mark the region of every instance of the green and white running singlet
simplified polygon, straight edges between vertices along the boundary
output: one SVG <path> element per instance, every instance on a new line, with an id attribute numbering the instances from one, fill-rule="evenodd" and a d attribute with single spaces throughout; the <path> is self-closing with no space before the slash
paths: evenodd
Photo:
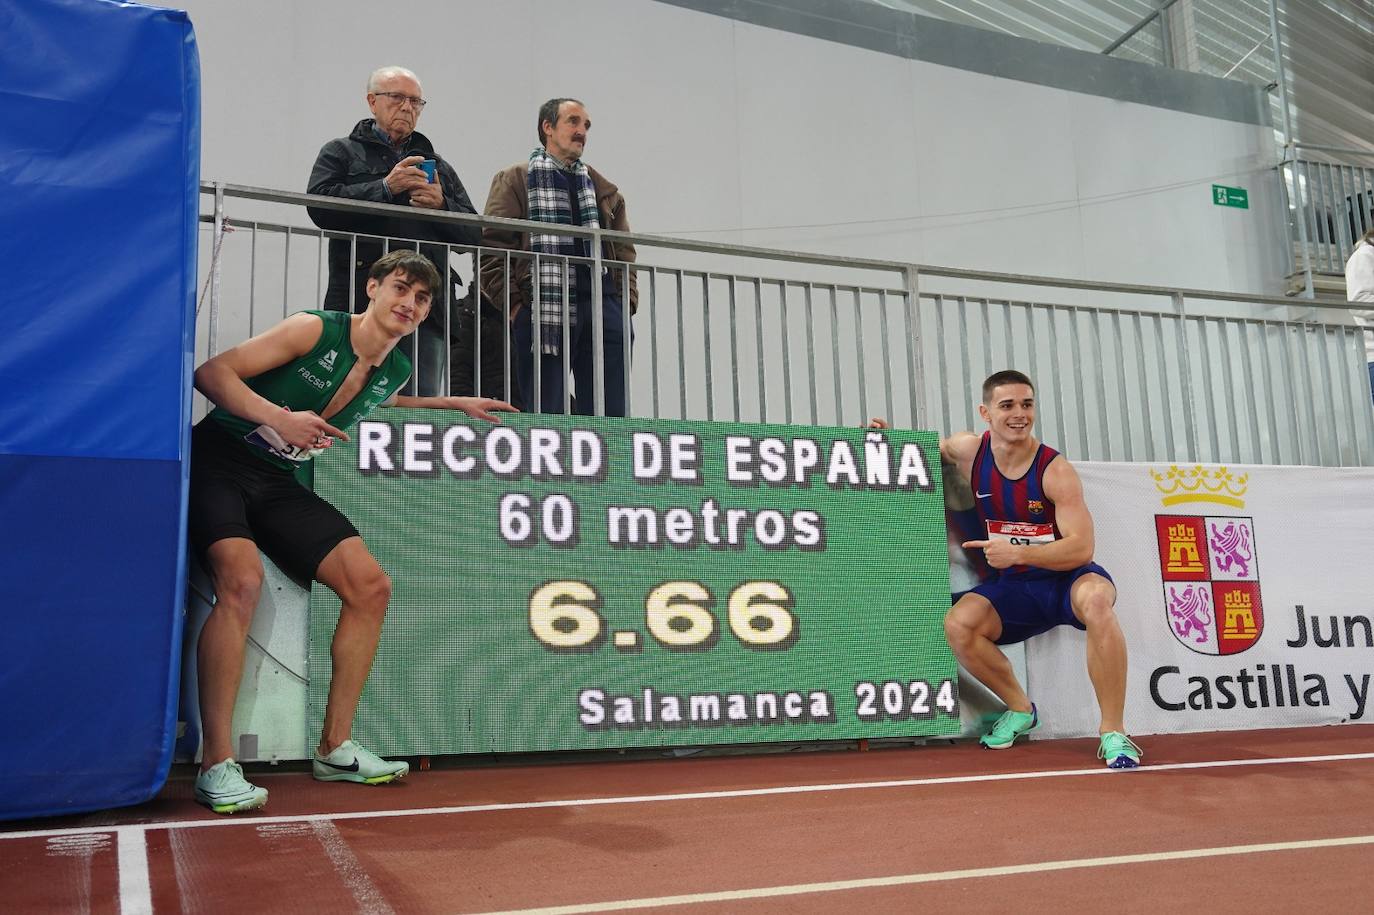
<path id="1" fill-rule="evenodd" d="M 321 415 L 358 359 L 350 340 L 350 313 L 312 310 L 304 313 L 320 316 L 324 324 L 321 336 L 309 354 L 244 381 L 250 389 L 271 402 L 294 411 L 311 411 Z M 345 430 L 387 400 L 408 380 L 412 364 L 398 346 L 376 367 L 360 392 L 327 422 Z M 312 458 L 315 452 L 290 446 L 270 427 L 246 420 L 217 406 L 207 416 L 265 460 L 283 469 L 293 470 Z"/>

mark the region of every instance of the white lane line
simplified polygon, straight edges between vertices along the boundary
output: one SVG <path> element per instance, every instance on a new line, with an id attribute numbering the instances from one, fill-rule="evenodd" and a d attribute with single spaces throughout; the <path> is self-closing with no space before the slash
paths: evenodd
<path id="1" fill-rule="evenodd" d="M 1040 862 L 1028 864 L 920 873 L 883 877 L 657 897 L 490 912 L 481 915 L 566 915 L 714 902 L 726 902 L 958 880 L 1056 871 L 1288 851 L 1374 844 L 1374 835 L 1192 849 L 1164 852 Z"/>
<path id="2" fill-rule="evenodd" d="M 192 820 L 129 824 L 116 827 L 80 827 L 0 833 L 0 840 L 83 834 L 121 829 L 163 829 L 172 830 L 328 821 L 445 815 L 588 806 L 652 803 L 862 790 L 869 790 L 1072 777 L 1105 776 L 1117 778 L 1133 778 L 1162 773 L 1199 769 L 1285 765 L 1374 760 L 1374 752 L 1297 757 L 1237 759 L 1151 765 L 1132 770 L 1112 770 L 1100 765 L 1087 769 L 1053 770 L 844 783 L 835 783 L 668 794 L 600 797 L 426 808 L 416 808 L 275 816 L 241 815 Z"/>
<path id="3" fill-rule="evenodd" d="M 121 827 L 117 830 L 118 878 L 120 909 L 121 915 L 152 915 L 151 893 L 145 829 L 141 827 Z"/>
<path id="4" fill-rule="evenodd" d="M 335 824 L 329 821 L 318 820 L 313 822 L 313 829 L 338 875 L 353 897 L 356 911 L 365 915 L 394 915 L 394 911 L 378 888 L 368 875 L 367 868 L 360 862 Z"/>
<path id="5" fill-rule="evenodd" d="M 79 870 L 71 881 L 77 895 L 75 910 L 85 913 L 92 911 L 92 861 L 98 855 L 109 851 L 114 846 L 114 837 L 107 832 L 86 835 L 50 837 L 45 843 L 45 855 L 52 857 L 79 860 Z"/>
<path id="6" fill-rule="evenodd" d="M 202 900 L 202 890 L 196 877 L 199 865 L 203 862 L 213 860 L 213 851 L 203 852 L 194 844 L 194 834 L 168 832 L 168 843 L 177 892 L 177 903 L 181 915 L 208 915 L 211 907 Z M 301 826 L 302 829 L 309 830 L 309 826 Z"/>

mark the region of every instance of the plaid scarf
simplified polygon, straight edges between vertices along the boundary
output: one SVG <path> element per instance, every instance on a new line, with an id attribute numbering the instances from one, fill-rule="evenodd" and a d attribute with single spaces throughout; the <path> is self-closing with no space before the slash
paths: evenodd
<path id="1" fill-rule="evenodd" d="M 592 228 L 599 227 L 596 194 L 586 166 L 580 160 L 566 168 L 542 148 L 537 148 L 530 154 L 527 178 L 528 219 L 535 221 L 566 225 L 572 224 L 569 194 L 562 189 L 556 177 L 557 172 L 563 172 L 574 189 L 583 227 Z M 577 285 L 575 264 L 549 256 L 539 261 L 537 306 L 539 310 L 541 352 L 551 355 L 559 355 L 562 341 L 564 288 L 566 282 L 570 323 L 575 324 L 577 316 Z M 581 238 L 566 235 L 530 233 L 530 250 L 541 255 L 578 256 L 582 254 Z"/>

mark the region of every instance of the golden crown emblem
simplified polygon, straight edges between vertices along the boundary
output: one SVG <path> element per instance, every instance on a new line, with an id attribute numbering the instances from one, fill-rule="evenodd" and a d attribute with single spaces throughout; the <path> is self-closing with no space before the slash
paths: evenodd
<path id="1" fill-rule="evenodd" d="M 1211 502 L 1237 508 L 1244 508 L 1244 497 L 1248 489 L 1248 474 L 1235 475 L 1226 466 L 1206 467 L 1200 464 L 1189 467 L 1170 466 L 1166 472 L 1149 471 L 1157 489 L 1161 494 L 1161 503 L 1166 506 L 1196 502 Z"/>

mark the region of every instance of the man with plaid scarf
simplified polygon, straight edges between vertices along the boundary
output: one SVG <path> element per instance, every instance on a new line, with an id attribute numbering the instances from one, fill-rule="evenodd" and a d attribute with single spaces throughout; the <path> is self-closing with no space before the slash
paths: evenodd
<path id="1" fill-rule="evenodd" d="M 568 259 L 592 257 L 590 239 L 554 233 L 526 233 L 490 227 L 483 232 L 483 246 L 531 252 L 521 256 L 487 255 L 481 259 L 480 286 L 488 315 L 510 315 L 515 374 L 524 409 L 535 412 L 564 413 L 568 371 L 573 377 L 572 412 L 587 415 L 595 412 L 593 366 L 596 330 L 593 323 L 593 278 L 590 264 Z M 581 161 L 591 122 L 583 104 L 572 98 L 555 98 L 542 104 L 536 126 L 540 144 L 527 159 L 495 175 L 486 204 L 485 215 L 629 232 L 624 199 L 614 184 Z M 604 415 L 626 416 L 626 375 L 629 367 L 630 319 L 637 305 L 634 246 L 630 243 L 606 241 L 602 248 L 601 304 L 604 370 Z M 531 270 L 538 273 L 537 283 L 531 283 Z M 502 358 L 484 352 L 484 358 Z"/>

